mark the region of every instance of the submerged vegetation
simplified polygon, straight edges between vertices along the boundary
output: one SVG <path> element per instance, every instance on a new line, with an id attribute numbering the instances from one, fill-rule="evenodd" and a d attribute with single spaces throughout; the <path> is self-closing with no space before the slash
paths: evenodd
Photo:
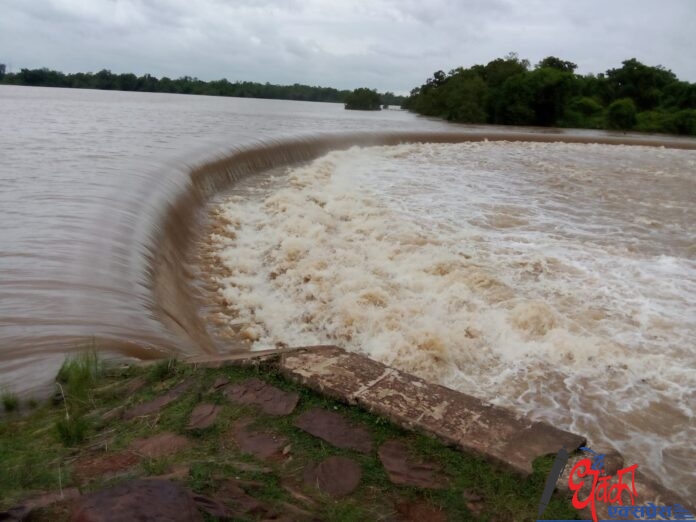
<path id="1" fill-rule="evenodd" d="M 576 64 L 552 56 L 544 59 L 531 69 L 529 62 L 512 53 L 483 65 L 474 65 L 468 68 L 459 67 L 448 72 L 438 71 L 422 85 L 412 90 L 402 106 L 423 115 L 440 117 L 454 122 L 546 126 L 644 131 L 688 135 L 696 135 L 696 84 L 678 80 L 674 73 L 661 66 L 648 66 L 635 59 L 625 60 L 620 67 L 598 74 L 579 75 L 575 73 Z"/>
<path id="2" fill-rule="evenodd" d="M 218 490 L 234 483 L 257 510 L 269 509 L 279 513 L 304 513 L 307 519 L 358 521 L 392 519 L 403 506 L 418 505 L 426 518 L 435 513 L 443 520 L 532 520 L 554 458 L 537 459 L 533 473 L 527 480 L 494 467 L 478 457 L 462 453 L 442 445 L 426 435 L 405 431 L 380 417 L 327 398 L 284 379 L 271 364 L 213 369 L 195 368 L 170 359 L 147 367 L 102 365 L 93 351 L 67 360 L 57 376 L 58 395 L 22 416 L 0 418 L 0 513 L 40 491 L 61 491 L 77 486 L 84 494 L 136 477 L 171 475 L 188 490 L 213 498 Z M 415 458 L 436 464 L 447 478 L 446 488 L 427 489 L 391 483 L 376 450 L 383 442 L 396 439 L 408 445 Z M 316 407 L 339 414 L 368 431 L 376 447 L 367 453 L 337 448 L 295 426 L 297 417 Z M 253 407 L 229 402 L 220 389 L 220 381 L 234 384 L 256 377 L 282 390 L 297 393 L 301 397 L 296 410 L 287 416 L 265 415 Z M 359 464 L 363 475 L 357 490 L 340 498 L 332 498 L 303 483 L 303 470 L 319 461 L 334 456 L 346 457 Z M 284 441 L 283 451 L 268 460 L 243 452 L 233 440 L 240 424 Z M 177 450 L 152 456 L 138 451 L 138 443 L 156 435 L 185 441 Z M 129 408 L 159 399 L 184 383 L 186 390 L 151 415 L 128 416 Z M 193 409 L 204 403 L 221 408 L 214 425 L 192 430 L 189 423 Z M 577 516 L 568 499 L 556 494 L 546 510 L 549 517 L 572 519 Z M 70 519 L 65 502 L 40 509 L 37 519 L 56 520 Z M 264 511 L 240 514 L 235 520 L 256 520 Z"/>
<path id="3" fill-rule="evenodd" d="M 158 78 L 149 74 L 145 74 L 139 77 L 132 73 L 116 74 L 106 69 L 95 73 L 77 73 L 67 74 L 45 68 L 39 69 L 22 69 L 16 73 L 6 73 L 4 77 L 0 76 L 0 83 L 17 85 L 128 91 L 155 92 L 236 97 L 344 103 L 350 94 L 350 90 L 339 90 L 334 88 L 304 85 L 300 84 L 282 85 L 244 81 L 231 82 L 226 79 L 206 82 L 194 77 L 187 76 L 176 79 L 166 77 Z M 389 91 L 379 95 L 382 104 L 400 105 L 404 98 Z"/>

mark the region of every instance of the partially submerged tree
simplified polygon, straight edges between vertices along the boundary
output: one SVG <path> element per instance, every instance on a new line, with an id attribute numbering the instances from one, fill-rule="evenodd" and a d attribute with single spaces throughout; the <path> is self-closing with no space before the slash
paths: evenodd
<path id="1" fill-rule="evenodd" d="M 357 88 L 348 95 L 345 100 L 345 109 L 352 110 L 380 110 L 380 105 L 381 99 L 376 90 L 372 90 L 368 88 Z"/>

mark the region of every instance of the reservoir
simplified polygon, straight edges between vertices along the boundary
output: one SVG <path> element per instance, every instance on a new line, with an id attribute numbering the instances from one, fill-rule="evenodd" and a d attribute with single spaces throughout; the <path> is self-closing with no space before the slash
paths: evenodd
<path id="1" fill-rule="evenodd" d="M 689 498 L 696 496 L 696 422 L 696 161 L 694 141 L 548 129 L 526 130 L 530 142 L 520 141 L 520 129 L 456 126 L 399 111 L 355 112 L 334 104 L 157 94 L 0 86 L 0 386 L 29 394 L 45 390 L 66 354 L 94 345 L 107 357 L 147 358 L 292 345 L 332 343 L 588 437 L 591 446 L 622 451 L 628 461 Z M 627 139 L 645 142 L 636 146 L 596 143 Z M 646 146 L 661 141 L 681 148 Z"/>

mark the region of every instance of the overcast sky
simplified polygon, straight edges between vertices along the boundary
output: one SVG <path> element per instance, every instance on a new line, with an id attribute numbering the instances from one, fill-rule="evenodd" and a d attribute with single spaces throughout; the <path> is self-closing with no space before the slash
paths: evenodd
<path id="1" fill-rule="evenodd" d="M 406 93 L 437 70 L 484 63 L 513 51 L 534 63 L 551 54 L 579 64 L 579 73 L 602 72 L 633 56 L 650 65 L 663 65 L 685 80 L 696 82 L 696 0 L 341 0 L 0 0 L 0 61 L 16 71 L 22 68 L 48 67 L 68 72 L 110 70 L 173 77 L 188 75 L 207 80 L 222 78 L 277 83 L 300 83 L 348 88 L 363 86 Z"/>

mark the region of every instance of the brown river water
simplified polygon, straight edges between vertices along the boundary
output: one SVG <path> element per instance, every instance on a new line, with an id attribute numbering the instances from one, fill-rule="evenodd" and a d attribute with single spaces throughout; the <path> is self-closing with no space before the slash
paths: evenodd
<path id="1" fill-rule="evenodd" d="M 106 357 L 153 358 L 176 354 L 258 349 L 281 345 L 332 342 L 450 386 L 588 435 L 594 445 L 617 448 L 669 486 L 690 497 L 696 496 L 695 470 L 696 339 L 696 156 L 694 140 L 587 132 L 456 126 L 395 110 L 367 113 L 346 111 L 338 104 L 0 86 L 0 387 L 27 394 L 45 391 L 65 355 L 94 343 Z"/>

